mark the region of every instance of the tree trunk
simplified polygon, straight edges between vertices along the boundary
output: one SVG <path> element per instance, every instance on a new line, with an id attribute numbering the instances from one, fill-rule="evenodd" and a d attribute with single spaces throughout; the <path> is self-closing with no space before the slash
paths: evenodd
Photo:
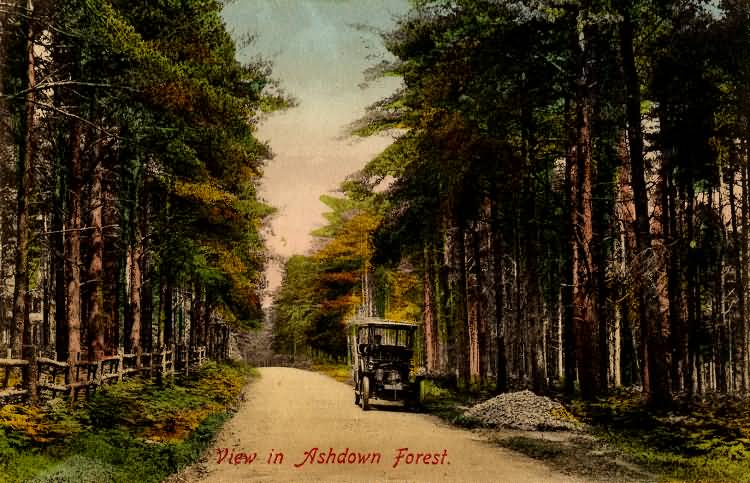
<path id="1" fill-rule="evenodd" d="M 455 207 L 450 207 L 448 215 L 448 221 L 445 236 L 445 261 L 448 278 L 447 296 L 448 300 L 448 325 L 450 333 L 448 335 L 448 359 L 453 362 L 459 387 L 463 387 L 470 379 L 470 357 L 468 335 L 468 318 L 466 300 L 466 278 L 464 228 L 459 217 L 455 211 Z"/>
<path id="2" fill-rule="evenodd" d="M 482 209 L 482 220 L 479 225 L 475 249 L 478 262 L 475 268 L 475 275 L 477 279 L 477 296 L 479 300 L 478 336 L 479 364 L 480 379 L 483 386 L 487 385 L 489 377 L 494 374 L 492 358 L 492 330 L 489 324 L 491 316 L 491 308 L 494 301 L 490 299 L 491 290 L 487 290 L 494 281 L 492 270 L 493 266 L 491 259 L 492 255 L 492 246 L 490 228 L 490 224 L 485 221 L 491 214 L 490 201 L 485 199 Z"/>
<path id="3" fill-rule="evenodd" d="M 480 256 L 479 235 L 476 226 L 472 229 L 467 230 L 465 238 L 465 242 L 469 249 L 467 256 L 467 307 L 468 338 L 469 346 L 469 381 L 472 387 L 480 383 L 480 370 L 479 329 L 481 313 L 481 275 Z"/>
<path id="4" fill-rule="evenodd" d="M 437 360 L 438 355 L 437 344 L 438 339 L 437 335 L 435 297 L 434 289 L 435 279 L 435 272 L 433 264 L 434 257 L 432 244 L 426 244 L 424 248 L 424 263 L 423 286 L 424 305 L 423 309 L 423 323 L 425 343 L 425 350 L 426 366 L 428 373 L 435 373 L 438 367 Z"/>
<path id="5" fill-rule="evenodd" d="M 68 357 L 68 327 L 66 315 L 65 252 L 63 229 L 63 207 L 65 195 L 65 185 L 62 167 L 58 165 L 56 174 L 57 182 L 55 197 L 55 205 L 52 210 L 51 237 L 52 251 L 52 263 L 55 280 L 54 284 L 55 288 L 55 348 L 58 361 L 65 361 Z"/>
<path id="6" fill-rule="evenodd" d="M 200 283 L 197 279 L 194 283 L 194 291 L 192 300 L 190 340 L 190 346 L 192 349 L 201 345 L 200 334 L 202 333 L 203 313 L 204 309 L 203 306 L 202 293 L 203 291 Z"/>
<path id="7" fill-rule="evenodd" d="M 504 293 L 504 281 L 503 256 L 504 248 L 500 223 L 500 216 L 498 206 L 498 195 L 494 192 L 491 202 L 491 229 L 492 266 L 495 300 L 496 348 L 496 389 L 500 392 L 505 392 L 508 388 L 508 374 L 505 344 Z"/>
<path id="8" fill-rule="evenodd" d="M 566 155 L 565 181 L 567 188 L 567 204 L 569 220 L 566 227 L 567 231 L 568 257 L 566 257 L 564 270 L 566 282 L 563 294 L 563 303 L 565 307 L 564 320 L 564 342 L 563 351 L 565 384 L 565 392 L 569 397 L 573 397 L 577 371 L 577 364 L 574 319 L 575 312 L 573 308 L 575 288 L 578 283 L 578 271 L 579 259 L 577 235 L 578 215 L 578 168 L 575 129 L 569 129 L 569 145 Z M 570 101 L 566 99 L 566 125 L 572 128 L 573 124 L 570 114 L 571 110 Z"/>
<path id="9" fill-rule="evenodd" d="M 137 353 L 142 349 L 141 338 L 141 321 L 142 309 L 141 305 L 142 297 L 142 279 L 141 264 L 143 260 L 143 247 L 141 233 L 137 228 L 135 237 L 130 248 L 130 305 L 130 331 L 128 335 L 130 348 L 131 353 Z"/>
<path id="10" fill-rule="evenodd" d="M 91 215 L 91 224 L 90 253 L 88 273 L 89 295 L 87 317 L 87 329 L 89 341 L 89 358 L 98 360 L 103 357 L 106 349 L 105 340 L 105 331 L 106 323 L 104 319 L 103 306 L 104 299 L 102 278 L 103 260 L 103 193 L 102 188 L 104 169 L 100 155 L 100 150 L 97 146 L 95 150 L 95 164 L 89 200 L 89 207 Z"/>
<path id="11" fill-rule="evenodd" d="M 140 266 L 141 272 L 141 318 L 140 322 L 141 330 L 141 346 L 144 351 L 150 352 L 153 348 L 153 321 L 152 316 L 153 298 L 153 294 L 151 282 L 151 275 L 152 271 L 148 240 L 148 223 L 150 208 L 150 200 L 147 194 L 148 185 L 142 189 L 144 193 L 141 200 L 142 205 L 140 210 L 139 217 L 141 252 L 140 251 L 141 262 Z"/>
<path id="12" fill-rule="evenodd" d="M 51 243 L 44 243 L 42 247 L 40 261 L 40 267 L 42 282 L 43 295 L 42 306 L 42 327 L 40 341 L 42 348 L 45 353 L 51 349 L 51 330 L 52 282 L 53 266 L 51 252 Z M 44 233 L 49 233 L 49 217 L 46 212 L 43 216 L 43 229 Z"/>
<path id="13" fill-rule="evenodd" d="M 629 5 L 624 5 L 621 11 L 624 20 L 620 23 L 620 47 L 626 90 L 626 108 L 630 161 L 630 175 L 636 216 L 635 225 L 637 254 L 641 257 L 652 248 L 652 240 L 648 209 L 648 196 L 645 179 L 645 170 L 643 154 L 643 137 L 640 108 L 641 101 L 639 80 L 634 57 L 634 34 Z M 669 309 L 668 300 L 664 295 L 664 281 L 657 281 L 658 287 L 654 287 L 646 281 L 647 275 L 638 270 L 640 278 L 637 282 L 641 330 L 642 376 L 644 390 L 651 403 L 659 405 L 670 399 L 668 381 L 668 365 L 665 340 L 653 336 L 661 333 L 663 328 L 668 327 Z M 661 273 L 657 272 L 655 276 L 662 279 Z"/>
<path id="14" fill-rule="evenodd" d="M 747 139 L 745 143 L 746 149 L 746 162 L 741 165 L 740 170 L 741 174 L 742 212 L 741 220 L 742 228 L 742 234 L 740 242 L 740 256 L 742 260 L 743 284 L 742 291 L 738 293 L 738 297 L 742 299 L 745 311 L 739 323 L 742 327 L 743 338 L 740 339 L 743 347 L 743 356 L 741 369 L 742 373 L 741 378 L 742 384 L 741 391 L 743 395 L 747 395 L 750 382 L 750 361 L 748 360 L 750 355 L 750 322 L 747 317 L 748 297 L 747 282 L 750 275 L 750 261 L 748 258 L 748 240 L 749 242 L 748 231 L 749 227 L 748 220 L 748 212 L 750 209 L 750 192 L 748 184 L 748 180 L 750 157 L 750 143 Z"/>
<path id="15" fill-rule="evenodd" d="M 663 154 L 655 189 L 653 222 L 652 249 L 650 256 L 646 260 L 646 270 L 650 270 L 648 277 L 654 281 L 648 285 L 654 287 L 656 304 L 647 302 L 646 327 L 642 329 L 642 343 L 646 345 L 644 365 L 649 367 L 651 379 L 648 385 L 644 382 L 644 390 L 651 405 L 658 406 L 666 406 L 671 402 L 670 381 L 670 367 L 673 366 L 669 349 L 670 344 L 673 350 L 680 345 L 679 335 L 672 330 L 680 321 L 679 307 L 683 304 L 679 303 L 679 277 L 678 258 L 670 248 L 676 218 L 671 179 L 671 152 L 668 148 Z M 644 339 L 651 340 L 648 345 Z"/>
<path id="16" fill-rule="evenodd" d="M 175 331 L 174 328 L 173 300 L 173 287 L 167 276 L 165 274 L 162 278 L 161 302 L 163 307 L 163 315 L 164 335 L 163 342 L 165 346 L 170 347 L 174 342 Z"/>
<path id="17" fill-rule="evenodd" d="M 601 354 L 595 283 L 594 275 L 596 271 L 592 252 L 593 234 L 592 173 L 593 166 L 591 136 L 591 96 L 589 84 L 591 81 L 587 66 L 589 55 L 585 30 L 580 30 L 579 35 L 579 53 L 581 57 L 577 85 L 576 108 L 576 159 L 578 166 L 577 204 L 580 217 L 574 225 L 575 238 L 573 242 L 578 253 L 576 266 L 577 270 L 576 279 L 573 285 L 573 315 L 576 344 L 577 364 L 582 397 L 590 401 L 601 391 Z"/>
<path id="18" fill-rule="evenodd" d="M 26 27 L 25 64 L 26 70 L 22 88 L 26 89 L 24 107 L 24 112 L 21 117 L 20 137 L 17 175 L 18 179 L 16 243 L 15 256 L 13 318 L 11 329 L 11 348 L 16 357 L 21 357 L 23 344 L 30 344 L 31 333 L 27 318 L 26 296 L 28 291 L 29 278 L 28 273 L 29 243 L 29 202 L 32 194 L 33 182 L 33 139 L 35 108 L 35 78 L 34 27 L 33 23 L 34 7 L 32 0 L 27 0 L 26 7 L 28 15 Z"/>
<path id="19" fill-rule="evenodd" d="M 81 205 L 82 178 L 81 173 L 81 126 L 79 121 L 75 120 L 72 123 L 70 143 L 69 182 L 69 198 L 66 227 L 65 248 L 65 256 L 67 280 L 66 301 L 66 308 L 68 331 L 68 356 L 75 358 L 81 350 L 81 319 L 80 266 L 81 262 L 80 251 Z"/>
<path id="20" fill-rule="evenodd" d="M 110 228 L 102 236 L 103 245 L 102 297 L 103 301 L 102 309 L 103 319 L 105 323 L 104 330 L 105 337 L 104 341 L 106 350 L 114 353 L 120 344 L 119 338 L 120 328 L 120 308 L 124 302 L 121 298 L 119 289 L 123 271 L 123 251 L 120 244 Z M 115 199 L 113 181 L 106 178 L 103 187 L 103 227 L 110 227 L 119 226 L 120 222 L 115 205 Z"/>

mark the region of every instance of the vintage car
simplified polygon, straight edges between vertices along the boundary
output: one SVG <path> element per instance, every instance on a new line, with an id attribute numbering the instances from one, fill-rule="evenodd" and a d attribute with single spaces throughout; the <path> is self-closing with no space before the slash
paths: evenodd
<path id="1" fill-rule="evenodd" d="M 399 322 L 370 317 L 350 320 L 348 338 L 349 356 L 354 384 L 355 402 L 365 410 L 369 409 L 374 399 L 385 401 L 402 401 L 407 407 L 416 408 L 420 402 L 420 388 L 422 377 L 418 375 L 419 367 L 414 359 L 415 337 L 418 325 L 413 323 Z"/>

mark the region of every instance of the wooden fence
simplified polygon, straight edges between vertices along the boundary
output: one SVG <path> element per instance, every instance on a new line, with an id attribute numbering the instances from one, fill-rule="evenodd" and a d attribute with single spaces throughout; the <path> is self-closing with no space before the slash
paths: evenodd
<path id="1" fill-rule="evenodd" d="M 88 360 L 85 354 L 79 353 L 66 362 L 58 361 L 40 356 L 37 347 L 25 347 L 30 355 L 29 359 L 0 359 L 1 378 L 0 383 L 0 402 L 19 401 L 35 402 L 41 399 L 67 396 L 75 400 L 81 391 L 88 393 L 105 384 L 119 382 L 126 378 L 135 376 L 158 377 L 173 375 L 178 372 L 186 373 L 193 369 L 201 366 L 207 360 L 206 347 L 189 348 L 184 346 L 165 348 L 149 353 L 124 354 L 122 349 L 115 355 L 106 356 L 97 360 Z"/>

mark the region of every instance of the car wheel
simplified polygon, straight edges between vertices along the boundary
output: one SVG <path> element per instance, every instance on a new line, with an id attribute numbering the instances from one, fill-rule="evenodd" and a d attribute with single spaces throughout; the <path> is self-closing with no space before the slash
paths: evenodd
<path id="1" fill-rule="evenodd" d="M 362 380 L 362 385 L 360 397 L 361 399 L 361 405 L 362 409 L 366 411 L 370 409 L 369 398 L 370 391 L 370 387 L 369 377 L 365 376 Z"/>

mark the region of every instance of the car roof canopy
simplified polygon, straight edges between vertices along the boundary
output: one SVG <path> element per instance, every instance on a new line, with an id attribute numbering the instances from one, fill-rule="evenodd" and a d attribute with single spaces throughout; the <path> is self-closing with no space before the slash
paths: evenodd
<path id="1" fill-rule="evenodd" d="M 420 324 L 412 322 L 395 321 L 377 317 L 356 317 L 347 321 L 347 325 L 352 326 L 369 326 L 373 327 L 396 328 L 414 329 Z"/>

